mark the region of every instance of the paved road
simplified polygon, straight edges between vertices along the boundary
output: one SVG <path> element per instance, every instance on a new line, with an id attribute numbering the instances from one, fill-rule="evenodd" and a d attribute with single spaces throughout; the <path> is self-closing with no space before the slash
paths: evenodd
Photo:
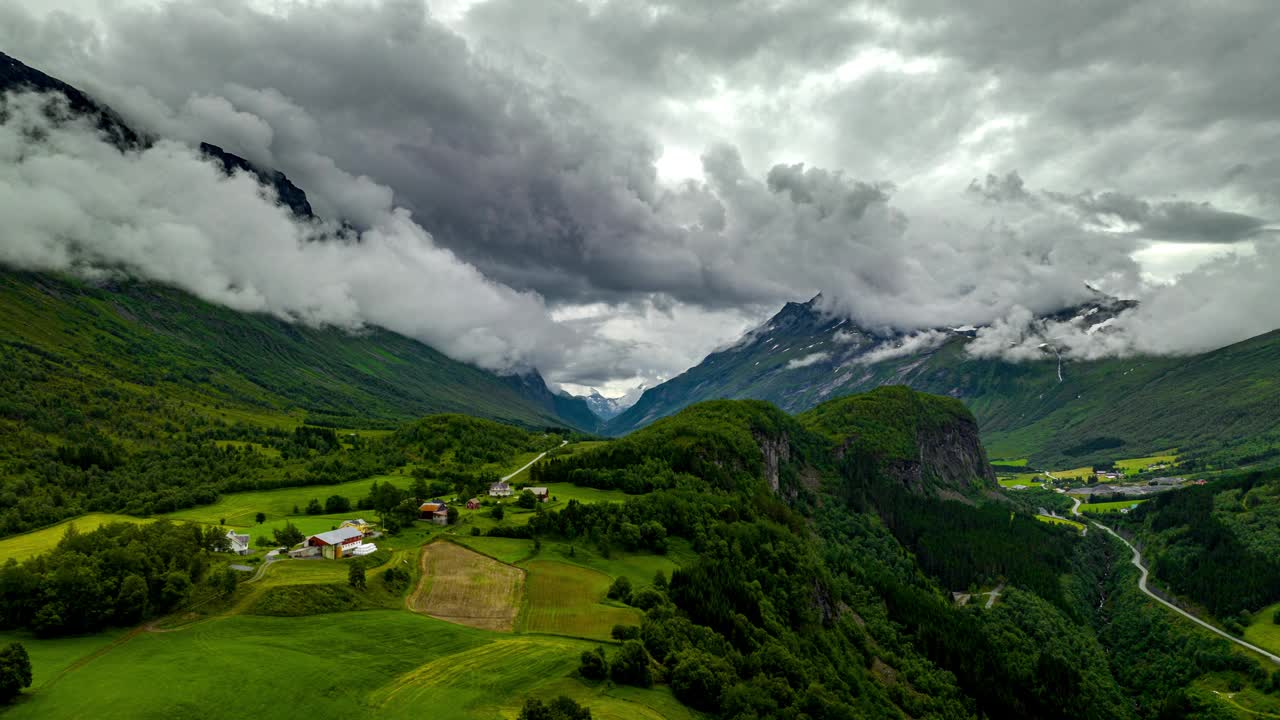
<path id="1" fill-rule="evenodd" d="M 548 452 L 543 452 L 528 463 L 512 473 L 499 479 L 502 481 L 507 481 L 519 474 L 544 457 Z M 566 445 L 568 441 L 562 441 L 560 448 Z"/>
<path id="2" fill-rule="evenodd" d="M 1142 592 L 1169 609 L 1202 627 L 1236 644 L 1260 654 L 1280 665 L 1280 657 L 1259 647 L 1234 636 L 1198 618 L 1152 592 L 1148 587 L 1149 571 L 1142 562 L 1141 553 L 1131 543 L 1107 526 L 1095 520 L 1088 521 L 1115 537 L 1131 550 L 1133 554 L 1131 561 L 1140 571 L 1138 586 Z M 1080 515 L 1078 509 L 1081 502 L 1077 498 L 1072 511 L 1074 515 Z"/>

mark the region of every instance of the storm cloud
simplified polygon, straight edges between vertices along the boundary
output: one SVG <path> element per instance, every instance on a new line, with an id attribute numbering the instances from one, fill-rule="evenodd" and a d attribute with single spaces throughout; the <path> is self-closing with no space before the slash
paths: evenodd
<path id="1" fill-rule="evenodd" d="M 1280 18 L 1267 1 L 1233 3 L 1230 9 L 1162 0 L 1074 3 L 827 2 L 524 2 L 493 0 L 461 4 L 436 18 L 417 0 L 279 2 L 270 10 L 234 0 L 112 4 L 91 17 L 48 11 L 50 3 L 0 0 L 0 42 L 6 51 L 96 95 L 141 128 L 188 146 L 207 140 L 292 177 L 325 219 L 350 223 L 375 242 L 343 252 L 390 253 L 391 238 L 415 237 L 413 263 L 443 263 L 487 299 L 475 314 L 458 305 L 455 317 L 488 333 L 483 352 L 462 341 L 460 326 L 423 319 L 390 298 L 364 296 L 339 324 L 375 323 L 408 332 L 485 366 L 535 364 L 553 380 L 571 385 L 621 388 L 675 374 L 788 301 L 823 293 L 824 307 L 872 330 L 923 331 L 960 325 L 990 325 L 991 347 L 1009 358 L 1030 357 L 1047 332 L 1074 356 L 1203 350 L 1280 326 L 1280 293 L 1261 279 L 1278 272 L 1273 230 L 1280 205 L 1280 162 L 1258 153 L 1280 142 L 1280 91 L 1267 74 L 1280 60 Z M 1104 334 L 1042 327 L 1033 318 L 1090 299 L 1086 284 L 1143 303 Z M 306 314 L 318 301 L 303 294 L 265 310 Z M 523 323 L 502 322 L 509 303 Z"/>

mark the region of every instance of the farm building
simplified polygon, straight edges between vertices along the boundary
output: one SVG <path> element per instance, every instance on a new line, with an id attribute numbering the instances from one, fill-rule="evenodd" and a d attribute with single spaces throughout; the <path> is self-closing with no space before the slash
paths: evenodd
<path id="1" fill-rule="evenodd" d="M 489 490 L 489 495 L 493 497 L 507 497 L 512 495 L 513 491 L 510 485 L 504 481 L 499 481 L 491 484 Z"/>
<path id="2" fill-rule="evenodd" d="M 226 536 L 229 542 L 229 551 L 239 555 L 247 555 L 250 551 L 250 535 L 246 534 L 239 534 L 232 530 L 228 530 Z"/>
<path id="3" fill-rule="evenodd" d="M 421 519 L 429 520 L 437 524 L 444 525 L 448 523 L 448 509 L 445 503 L 439 500 L 422 503 L 419 508 Z"/>
<path id="4" fill-rule="evenodd" d="M 363 535 L 358 529 L 349 527 L 340 528 L 308 537 L 305 543 L 306 548 L 315 548 L 325 557 L 331 559 L 338 559 L 351 553 L 362 545 Z M 314 550 L 311 554 L 315 554 Z"/>
<path id="5" fill-rule="evenodd" d="M 362 518 L 355 518 L 357 519 L 346 520 L 341 523 L 339 528 L 353 528 L 358 530 L 363 534 L 367 535 L 370 531 L 372 526 L 369 522 Z"/>
<path id="6" fill-rule="evenodd" d="M 475 510 L 480 508 L 481 504 L 479 498 L 470 498 L 466 504 L 466 508 L 470 510 Z"/>
<path id="7" fill-rule="evenodd" d="M 549 498 L 549 490 L 545 487 L 527 487 L 525 489 L 531 492 L 542 502 L 546 502 Z"/>

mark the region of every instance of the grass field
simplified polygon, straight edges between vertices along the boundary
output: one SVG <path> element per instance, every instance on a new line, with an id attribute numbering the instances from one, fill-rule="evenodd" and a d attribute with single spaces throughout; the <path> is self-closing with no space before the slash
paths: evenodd
<path id="1" fill-rule="evenodd" d="M 997 480 L 999 485 L 1003 487 L 1028 486 L 1044 482 L 1047 478 L 1041 473 L 1020 473 L 1014 475 L 998 476 Z"/>
<path id="2" fill-rule="evenodd" d="M 560 634 L 586 638 L 607 639 L 614 624 L 639 624 L 641 613 L 637 609 L 603 604 L 611 579 L 608 574 L 587 568 L 556 561 L 534 560 L 526 564 L 528 608 L 525 615 L 522 629 L 526 631 Z"/>
<path id="3" fill-rule="evenodd" d="M 666 688 L 651 689 L 591 687 L 571 677 L 581 652 L 596 644 L 565 637 L 503 635 L 444 622 L 401 610 L 376 610 L 323 616 L 284 618 L 235 615 L 164 633 L 141 632 L 94 657 L 94 653 L 124 637 L 120 632 L 70 640 L 37 640 L 6 635 L 0 637 L 23 640 L 36 663 L 36 687 L 6 713 L 6 718 L 100 718 L 107 720 L 147 717 L 270 718 L 309 720 L 319 717 L 421 718 L 425 713 L 441 720 L 486 720 L 515 717 L 525 695 L 549 697 L 565 693 L 590 706 L 595 718 L 663 718 L 681 720 L 699 717 L 677 703 Z M 74 667 L 48 684 L 62 669 Z"/>
<path id="4" fill-rule="evenodd" d="M 128 631 L 124 629 L 114 629 L 90 636 L 46 639 L 37 639 L 28 632 L 0 632 L 0 645 L 6 645 L 11 642 L 21 642 L 27 650 L 31 659 L 33 674 L 32 688 L 36 690 L 82 658 L 93 654 L 110 645 L 126 635 Z"/>
<path id="5" fill-rule="evenodd" d="M 1091 465 L 1064 470 L 1051 470 L 1049 474 L 1059 479 L 1069 479 L 1077 477 L 1082 477 L 1087 478 L 1094 475 L 1094 469 Z"/>
<path id="6" fill-rule="evenodd" d="M 451 542 L 434 542 L 421 550 L 421 577 L 418 586 L 408 600 L 414 610 L 440 619 L 473 627 L 499 631 L 510 631 L 514 629 L 524 589 L 524 573 L 518 568 L 498 561 Z"/>
<path id="7" fill-rule="evenodd" d="M 1165 453 L 1146 457 L 1121 460 L 1116 461 L 1115 465 L 1119 468 L 1123 469 L 1126 474 L 1134 474 L 1153 464 L 1167 463 L 1171 464 L 1177 461 L 1176 450 L 1170 450 Z"/>
<path id="8" fill-rule="evenodd" d="M 408 487 L 411 478 L 401 475 L 382 475 L 341 484 L 283 488 L 271 490 L 231 493 L 221 496 L 217 503 L 178 511 L 165 516 L 177 520 L 189 520 L 213 524 L 223 521 L 229 526 L 245 528 L 256 527 L 255 516 L 259 511 L 265 513 L 269 522 L 279 520 L 292 515 L 294 506 L 303 509 L 311 499 L 318 499 L 322 504 L 328 496 L 339 495 L 346 497 L 354 504 L 361 498 L 367 495 L 372 484 L 389 481 L 402 488 Z M 336 518 L 350 517 L 362 511 L 353 511 L 343 516 L 298 516 L 290 518 L 301 528 L 303 521 L 324 521 L 326 531 Z"/>
<path id="9" fill-rule="evenodd" d="M 21 561 L 53 549 L 63 537 L 68 527 L 74 524 L 79 531 L 86 532 L 92 531 L 105 524 L 116 522 L 143 523 L 148 521 L 130 516 L 99 513 L 89 513 L 57 524 L 52 526 L 20 535 L 12 536 L 0 540 L 0 564 L 12 558 Z"/>
<path id="10" fill-rule="evenodd" d="M 1274 613 L 1280 611 L 1280 602 L 1254 614 L 1252 623 L 1246 628 L 1244 638 L 1249 641 L 1276 654 L 1280 654 L 1280 626 L 1273 622 Z"/>
<path id="11" fill-rule="evenodd" d="M 1078 531 L 1083 531 L 1085 526 L 1082 523 L 1062 518 L 1055 518 L 1042 515 L 1035 515 L 1036 519 L 1047 523 L 1068 526 L 1075 528 Z"/>
<path id="12" fill-rule="evenodd" d="M 1079 507 L 1081 512 L 1087 514 L 1100 514 L 1117 512 L 1122 509 L 1132 507 L 1147 501 L 1144 499 L 1140 500 L 1127 500 L 1108 502 L 1083 504 Z"/>

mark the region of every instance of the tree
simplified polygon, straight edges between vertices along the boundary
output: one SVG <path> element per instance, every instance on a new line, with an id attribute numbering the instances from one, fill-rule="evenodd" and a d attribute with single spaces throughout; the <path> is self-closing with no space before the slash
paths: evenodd
<path id="1" fill-rule="evenodd" d="M 116 601 L 115 617 L 118 622 L 127 624 L 139 621 L 146 616 L 149 608 L 148 588 L 145 579 L 137 574 L 128 574 L 121 585 Z"/>
<path id="2" fill-rule="evenodd" d="M 305 535 L 290 521 L 282 528 L 278 528 L 273 531 L 273 535 L 277 544 L 284 547 L 290 548 L 305 540 Z"/>
<path id="3" fill-rule="evenodd" d="M 447 506 L 447 521 L 449 525 L 453 525 L 457 523 L 460 513 L 458 509 L 453 506 Z"/>
<path id="4" fill-rule="evenodd" d="M 492 519 L 501 521 L 504 517 L 505 513 L 504 512 L 503 505 L 499 504 L 494 506 L 490 512 L 490 516 Z"/>
<path id="5" fill-rule="evenodd" d="M 724 689 L 734 681 L 733 668 L 724 660 L 695 649 L 689 649 L 677 655 L 671 675 L 671 687 L 677 698 L 687 705 L 708 712 L 715 712 L 719 710 L 719 698 Z"/>
<path id="6" fill-rule="evenodd" d="M 24 646 L 20 643 L 15 642 L 0 650 L 0 700 L 7 701 L 15 697 L 25 688 L 30 686 L 32 682 L 32 669 L 29 656 Z"/>
<path id="7" fill-rule="evenodd" d="M 258 512 L 255 517 L 256 523 L 259 524 L 263 524 L 266 519 L 266 514 L 263 512 Z M 295 513 L 296 511 L 296 505 L 295 507 Z"/>
<path id="8" fill-rule="evenodd" d="M 1280 625 L 1280 609 L 1277 609 L 1273 614 L 1272 618 L 1273 624 Z"/>
<path id="9" fill-rule="evenodd" d="M 609 676 L 609 666 L 603 648 L 599 647 L 592 650 L 583 651 L 580 657 L 579 673 L 583 678 L 591 680 L 602 680 Z"/>
<path id="10" fill-rule="evenodd" d="M 409 487 L 409 492 L 412 497 L 420 501 L 427 499 L 428 495 L 428 489 L 425 480 L 421 477 L 415 476 Z"/>
<path id="11" fill-rule="evenodd" d="M 172 570 L 165 577 L 165 581 L 161 593 L 162 608 L 166 610 L 172 609 L 186 601 L 190 594 L 192 586 L 191 579 L 187 572 L 179 570 Z"/>
<path id="12" fill-rule="evenodd" d="M 348 581 L 350 586 L 359 590 L 366 590 L 366 577 L 364 565 L 361 561 L 353 561 L 349 568 Z"/>
<path id="13" fill-rule="evenodd" d="M 304 512 L 308 515 L 318 515 L 324 513 L 324 509 L 318 499 L 313 498 L 308 503 Z"/>
<path id="14" fill-rule="evenodd" d="M 560 696 L 546 703 L 536 698 L 527 699 L 519 715 L 517 720 L 591 720 L 591 714 L 588 708 L 580 705 L 566 696 Z"/>
<path id="15" fill-rule="evenodd" d="M 624 603 L 630 603 L 632 592 L 632 584 L 628 577 L 624 576 L 620 576 L 613 582 L 608 591 L 607 598 L 618 600 Z"/>
<path id="16" fill-rule="evenodd" d="M 653 677 L 649 662 L 649 657 L 642 643 L 637 640 L 630 640 L 623 643 L 622 647 L 610 664 L 611 677 L 615 682 L 642 687 L 650 687 L 653 683 Z"/>
<path id="17" fill-rule="evenodd" d="M 224 567 L 220 574 L 214 578 L 216 584 L 224 595 L 230 596 L 235 593 L 239 580 L 239 571 L 235 570 L 230 567 Z"/>
<path id="18" fill-rule="evenodd" d="M 346 513 L 351 510 L 351 504 L 348 498 L 335 494 L 326 499 L 325 504 L 325 512 L 329 514 L 335 514 Z"/>
<path id="19" fill-rule="evenodd" d="M 640 636 L 640 626 L 630 625 L 615 624 L 611 630 L 611 636 L 617 640 L 627 640 L 638 639 Z"/>
<path id="20" fill-rule="evenodd" d="M 516 501 L 517 506 L 526 509 L 532 509 L 537 507 L 538 500 L 536 495 L 531 491 L 526 489 L 520 493 Z"/>

